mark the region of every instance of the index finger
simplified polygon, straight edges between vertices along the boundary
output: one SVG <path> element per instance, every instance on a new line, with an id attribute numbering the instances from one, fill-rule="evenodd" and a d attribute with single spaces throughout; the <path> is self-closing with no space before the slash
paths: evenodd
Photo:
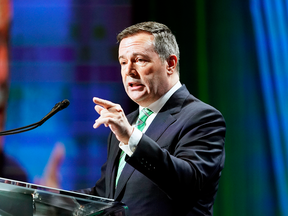
<path id="1" fill-rule="evenodd" d="M 94 103 L 99 105 L 105 108 L 105 109 L 109 109 L 109 108 L 117 106 L 118 105 L 110 101 L 95 97 L 93 97 L 93 101 Z"/>

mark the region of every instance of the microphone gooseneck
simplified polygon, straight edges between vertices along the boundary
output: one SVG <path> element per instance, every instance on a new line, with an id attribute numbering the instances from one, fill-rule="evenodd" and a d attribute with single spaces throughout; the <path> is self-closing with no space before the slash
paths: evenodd
<path id="1" fill-rule="evenodd" d="M 0 136 L 10 135 L 20 133 L 34 129 L 40 126 L 46 121 L 54 115 L 61 110 L 62 110 L 68 107 L 70 103 L 69 100 L 66 99 L 56 104 L 55 105 L 49 113 L 38 122 L 22 127 L 14 129 L 4 131 L 0 132 Z"/>

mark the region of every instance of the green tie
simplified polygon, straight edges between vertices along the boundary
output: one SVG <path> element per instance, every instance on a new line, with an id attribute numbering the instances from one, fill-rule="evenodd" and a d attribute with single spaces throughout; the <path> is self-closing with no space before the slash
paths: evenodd
<path id="1" fill-rule="evenodd" d="M 151 110 L 147 108 L 143 108 L 141 111 L 141 112 L 136 123 L 135 127 L 141 131 L 143 130 L 146 125 L 146 123 L 145 125 L 147 118 L 154 112 L 152 111 Z"/>
<path id="2" fill-rule="evenodd" d="M 145 124 L 148 117 L 154 112 L 147 108 L 143 108 L 140 113 L 137 121 L 135 127 L 141 131 L 145 128 L 146 124 Z M 120 156 L 118 169 L 116 178 L 116 182 L 115 184 L 117 188 L 118 181 L 122 171 L 126 163 L 125 160 L 125 155 L 123 151 L 122 151 Z"/>

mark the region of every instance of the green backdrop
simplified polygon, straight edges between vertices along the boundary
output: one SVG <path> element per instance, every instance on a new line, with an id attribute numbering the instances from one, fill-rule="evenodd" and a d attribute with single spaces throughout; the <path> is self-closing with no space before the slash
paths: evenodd
<path id="1" fill-rule="evenodd" d="M 180 70 L 181 82 L 186 84 L 188 88 L 195 96 L 219 109 L 224 115 L 227 125 L 226 148 L 226 160 L 214 209 L 214 213 L 218 216 L 275 215 L 288 215 L 287 206 L 288 202 L 287 147 L 287 141 L 283 137 L 285 131 L 277 122 L 272 124 L 269 118 L 273 120 L 275 115 L 284 122 L 288 122 L 287 118 L 277 111 L 282 105 L 282 110 L 287 110 L 286 103 L 278 103 L 273 100 L 273 96 L 267 101 L 268 84 L 263 82 L 263 71 L 270 67 L 272 91 L 279 84 L 272 76 L 278 73 L 272 63 L 263 67 L 263 62 L 272 60 L 274 54 L 279 57 L 278 50 L 271 54 L 271 47 L 274 41 L 278 41 L 278 36 L 288 32 L 287 21 L 288 1 L 250 0 L 220 0 L 216 1 L 200 0 L 174 2 L 169 0 L 162 3 L 150 0 L 145 7 L 140 3 L 134 3 L 134 22 L 152 20 L 164 23 L 172 29 L 176 36 L 180 47 Z M 285 37 L 279 45 L 284 57 L 288 63 L 287 48 L 287 41 Z M 279 127 L 281 131 L 279 142 L 275 142 L 270 132 Z M 282 67 L 282 76 L 278 79 L 284 82 L 284 86 L 288 84 L 286 75 L 288 70 L 286 63 L 286 68 Z M 277 34 L 273 29 L 269 30 L 269 25 L 278 25 L 280 19 L 283 23 L 281 30 Z M 275 112 L 271 113 L 267 107 L 270 103 L 275 104 Z M 269 55 L 266 60 L 260 61 L 263 51 Z M 282 92 L 287 95 L 287 90 L 283 88 L 275 92 L 274 96 Z M 258 33 L 262 21 L 264 31 Z M 274 65 L 284 64 L 285 61 L 274 63 Z M 266 50 L 261 50 L 263 45 L 268 45 Z M 261 40 L 261 36 L 266 36 L 267 41 Z M 258 21 L 255 15 L 259 12 Z M 273 151 L 276 146 L 278 151 Z M 279 157 L 283 159 L 277 161 Z"/>

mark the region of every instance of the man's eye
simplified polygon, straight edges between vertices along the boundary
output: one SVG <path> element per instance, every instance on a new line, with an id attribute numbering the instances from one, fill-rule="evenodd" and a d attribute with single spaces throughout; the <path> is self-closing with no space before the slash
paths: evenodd
<path id="1" fill-rule="evenodd" d="M 141 62 L 142 63 L 146 61 L 143 59 L 137 59 L 137 62 Z"/>

